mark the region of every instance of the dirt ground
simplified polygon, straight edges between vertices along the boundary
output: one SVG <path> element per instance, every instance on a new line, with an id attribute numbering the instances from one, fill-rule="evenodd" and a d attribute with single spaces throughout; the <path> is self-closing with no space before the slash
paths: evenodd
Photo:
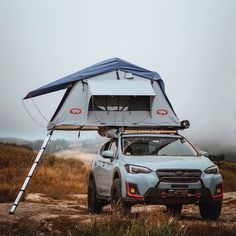
<path id="1" fill-rule="evenodd" d="M 69 201 L 52 201 L 39 194 L 29 194 L 24 202 L 21 202 L 15 215 L 10 215 L 8 214 L 11 204 L 7 203 L 0 204 L 0 236 L 23 235 L 33 235 L 37 236 L 54 235 L 64 235 L 61 225 L 64 224 L 65 228 L 68 227 L 65 221 L 77 222 L 79 224 L 86 224 L 91 222 L 93 215 L 88 214 L 86 206 L 86 194 L 80 194 L 75 196 Z M 211 224 L 222 224 L 231 227 L 236 226 L 236 192 L 229 193 L 225 193 L 221 217 L 216 221 L 212 221 Z M 199 213 L 198 207 L 193 205 L 184 206 L 183 212 L 177 219 L 185 224 L 191 224 L 192 222 L 201 224 L 205 224 L 207 221 L 202 220 Z M 160 206 L 137 206 L 132 208 L 132 214 L 138 214 L 143 211 L 151 211 L 157 208 L 165 210 Z M 106 207 L 103 213 L 98 218 L 106 220 L 106 216 L 110 214 L 110 208 Z"/>

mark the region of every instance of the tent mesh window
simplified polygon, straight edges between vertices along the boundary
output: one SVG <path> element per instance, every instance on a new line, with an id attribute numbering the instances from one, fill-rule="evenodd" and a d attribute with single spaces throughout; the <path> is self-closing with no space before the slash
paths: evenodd
<path id="1" fill-rule="evenodd" d="M 150 97 L 148 96 L 92 96 L 90 100 L 89 107 L 89 111 L 150 111 Z"/>

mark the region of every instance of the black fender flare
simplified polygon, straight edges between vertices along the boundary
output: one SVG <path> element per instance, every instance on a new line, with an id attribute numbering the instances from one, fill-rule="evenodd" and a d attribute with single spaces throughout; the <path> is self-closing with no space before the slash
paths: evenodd
<path id="1" fill-rule="evenodd" d="M 89 174 L 89 181 L 91 178 L 95 179 L 94 175 L 92 171 L 90 171 Z"/>
<path id="2" fill-rule="evenodd" d="M 120 171 L 118 167 L 116 167 L 113 172 L 113 175 L 112 180 L 117 179 L 115 178 L 119 178 L 121 180 L 122 179 Z"/>
<path id="3" fill-rule="evenodd" d="M 96 187 L 96 181 L 93 171 L 90 171 L 88 181 L 89 184 L 90 179 L 94 179 L 93 180 L 95 184 L 95 189 Z"/>

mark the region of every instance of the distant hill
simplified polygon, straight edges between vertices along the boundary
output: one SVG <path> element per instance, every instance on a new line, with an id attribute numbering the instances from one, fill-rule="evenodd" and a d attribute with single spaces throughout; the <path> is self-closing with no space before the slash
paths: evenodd
<path id="1" fill-rule="evenodd" d="M 216 157 L 216 159 L 219 157 L 223 158 L 225 160 L 229 161 L 236 162 L 236 146 L 235 144 L 231 142 L 231 143 L 229 142 L 228 146 L 225 146 L 225 144 L 217 143 L 219 144 L 207 142 L 209 143 L 199 141 L 197 142 L 195 142 L 195 146 L 197 146 L 199 150 L 203 150 L 208 152 L 212 157 Z"/>
<path id="2" fill-rule="evenodd" d="M 97 153 L 104 141 L 102 141 L 99 139 L 80 140 L 76 141 L 70 141 L 62 139 L 59 139 L 55 140 L 50 140 L 46 148 L 46 152 L 50 154 L 59 153 L 57 152 L 64 151 L 74 149 L 78 149 L 85 152 L 92 153 Z M 31 148 L 35 151 L 39 150 L 43 142 L 43 140 L 35 140 L 31 141 L 23 139 L 13 138 L 0 138 L 0 142 L 3 143 L 22 145 L 27 146 Z"/>
<path id="3" fill-rule="evenodd" d="M 4 143 L 13 144 L 22 145 L 30 147 L 34 150 L 36 151 L 39 150 L 43 142 L 43 140 L 35 140 L 31 141 L 23 139 L 13 138 L 0 138 L 0 142 Z M 51 154 L 65 149 L 69 149 L 72 144 L 70 141 L 58 139 L 59 140 L 50 140 L 47 146 L 46 151 L 46 152 Z"/>

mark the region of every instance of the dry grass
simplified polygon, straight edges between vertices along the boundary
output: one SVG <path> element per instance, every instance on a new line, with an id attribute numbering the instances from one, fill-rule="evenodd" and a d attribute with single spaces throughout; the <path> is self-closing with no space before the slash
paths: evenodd
<path id="1" fill-rule="evenodd" d="M 233 226 L 225 225 L 221 223 L 211 224 L 213 223 L 209 221 L 209 222 L 202 223 L 200 224 L 197 222 L 191 222 L 191 225 L 187 226 L 186 231 L 186 235 L 193 236 L 204 236 L 204 235 L 208 236 L 212 235 L 213 236 L 235 236 L 236 228 L 235 226 Z"/>
<path id="2" fill-rule="evenodd" d="M 187 223 L 175 218 L 165 215 L 160 210 L 156 210 L 151 212 L 145 212 L 133 214 L 129 217 L 121 217 L 115 214 L 110 215 L 92 216 L 88 216 L 84 218 L 71 218 L 66 215 L 38 222 L 33 221 L 27 217 L 21 218 L 21 220 L 12 224 L 8 224 L 3 222 L 0 226 L 0 232 L 4 235 L 13 236 L 20 235 L 18 236 L 31 235 L 49 235 L 78 236 L 82 235 L 89 236 L 121 236 L 119 235 L 128 236 L 135 236 L 139 235 L 146 236 L 203 236 L 212 236 L 210 235 L 219 236 L 234 236 L 236 231 L 235 225 L 230 227 L 219 223 L 207 221 L 192 221 Z"/>
<path id="3" fill-rule="evenodd" d="M 86 193 L 88 173 L 88 169 L 80 160 L 70 159 L 59 159 L 49 155 L 44 155 L 43 159 L 36 171 L 27 191 L 46 194 L 49 197 L 55 199 L 63 199 L 68 194 Z M 34 160 L 36 153 L 29 148 L 16 145 L 0 143 L 0 202 L 8 202 L 14 200 Z"/>
<path id="4" fill-rule="evenodd" d="M 144 212 L 140 215 L 134 214 L 129 217 L 121 217 L 116 214 L 104 216 L 102 218 L 99 216 L 93 216 L 91 222 L 86 224 L 82 224 L 78 221 L 70 222 L 63 217 L 55 219 L 53 222 L 54 227 L 58 229 L 65 235 L 71 235 L 78 236 L 76 235 L 99 236 L 116 236 L 121 235 L 125 236 L 142 235 L 152 235 L 169 236 L 171 235 L 176 236 L 180 236 L 185 235 L 186 229 L 184 225 L 173 218 L 162 214 L 160 211 L 153 211 L 152 213 Z"/>
<path id="5" fill-rule="evenodd" d="M 216 161 L 215 163 L 219 166 L 221 173 L 223 177 L 224 183 L 224 191 L 227 192 L 231 192 L 236 191 L 236 180 L 235 182 L 236 174 L 236 163 L 223 161 Z"/>
<path id="6" fill-rule="evenodd" d="M 199 236 L 208 235 L 221 236 L 225 235 L 230 236 L 234 236 L 236 229 L 234 226 L 229 227 L 219 223 L 212 224 L 212 222 L 203 221 L 201 222 L 183 222 L 177 219 L 164 214 L 160 210 L 156 210 L 151 212 L 144 212 L 137 214 L 133 214 L 128 217 L 121 217 L 116 214 L 109 215 L 101 217 L 99 216 L 94 216 L 90 222 L 86 223 L 82 223 L 78 220 L 73 220 L 69 221 L 68 218 L 64 217 L 57 218 L 53 220 L 53 224 L 55 229 L 59 230 L 63 235 L 68 235 L 77 236 L 81 235 L 92 236 L 121 236 L 119 235 L 128 236 L 135 236 L 139 235 L 150 236 L 193 236 Z"/>

